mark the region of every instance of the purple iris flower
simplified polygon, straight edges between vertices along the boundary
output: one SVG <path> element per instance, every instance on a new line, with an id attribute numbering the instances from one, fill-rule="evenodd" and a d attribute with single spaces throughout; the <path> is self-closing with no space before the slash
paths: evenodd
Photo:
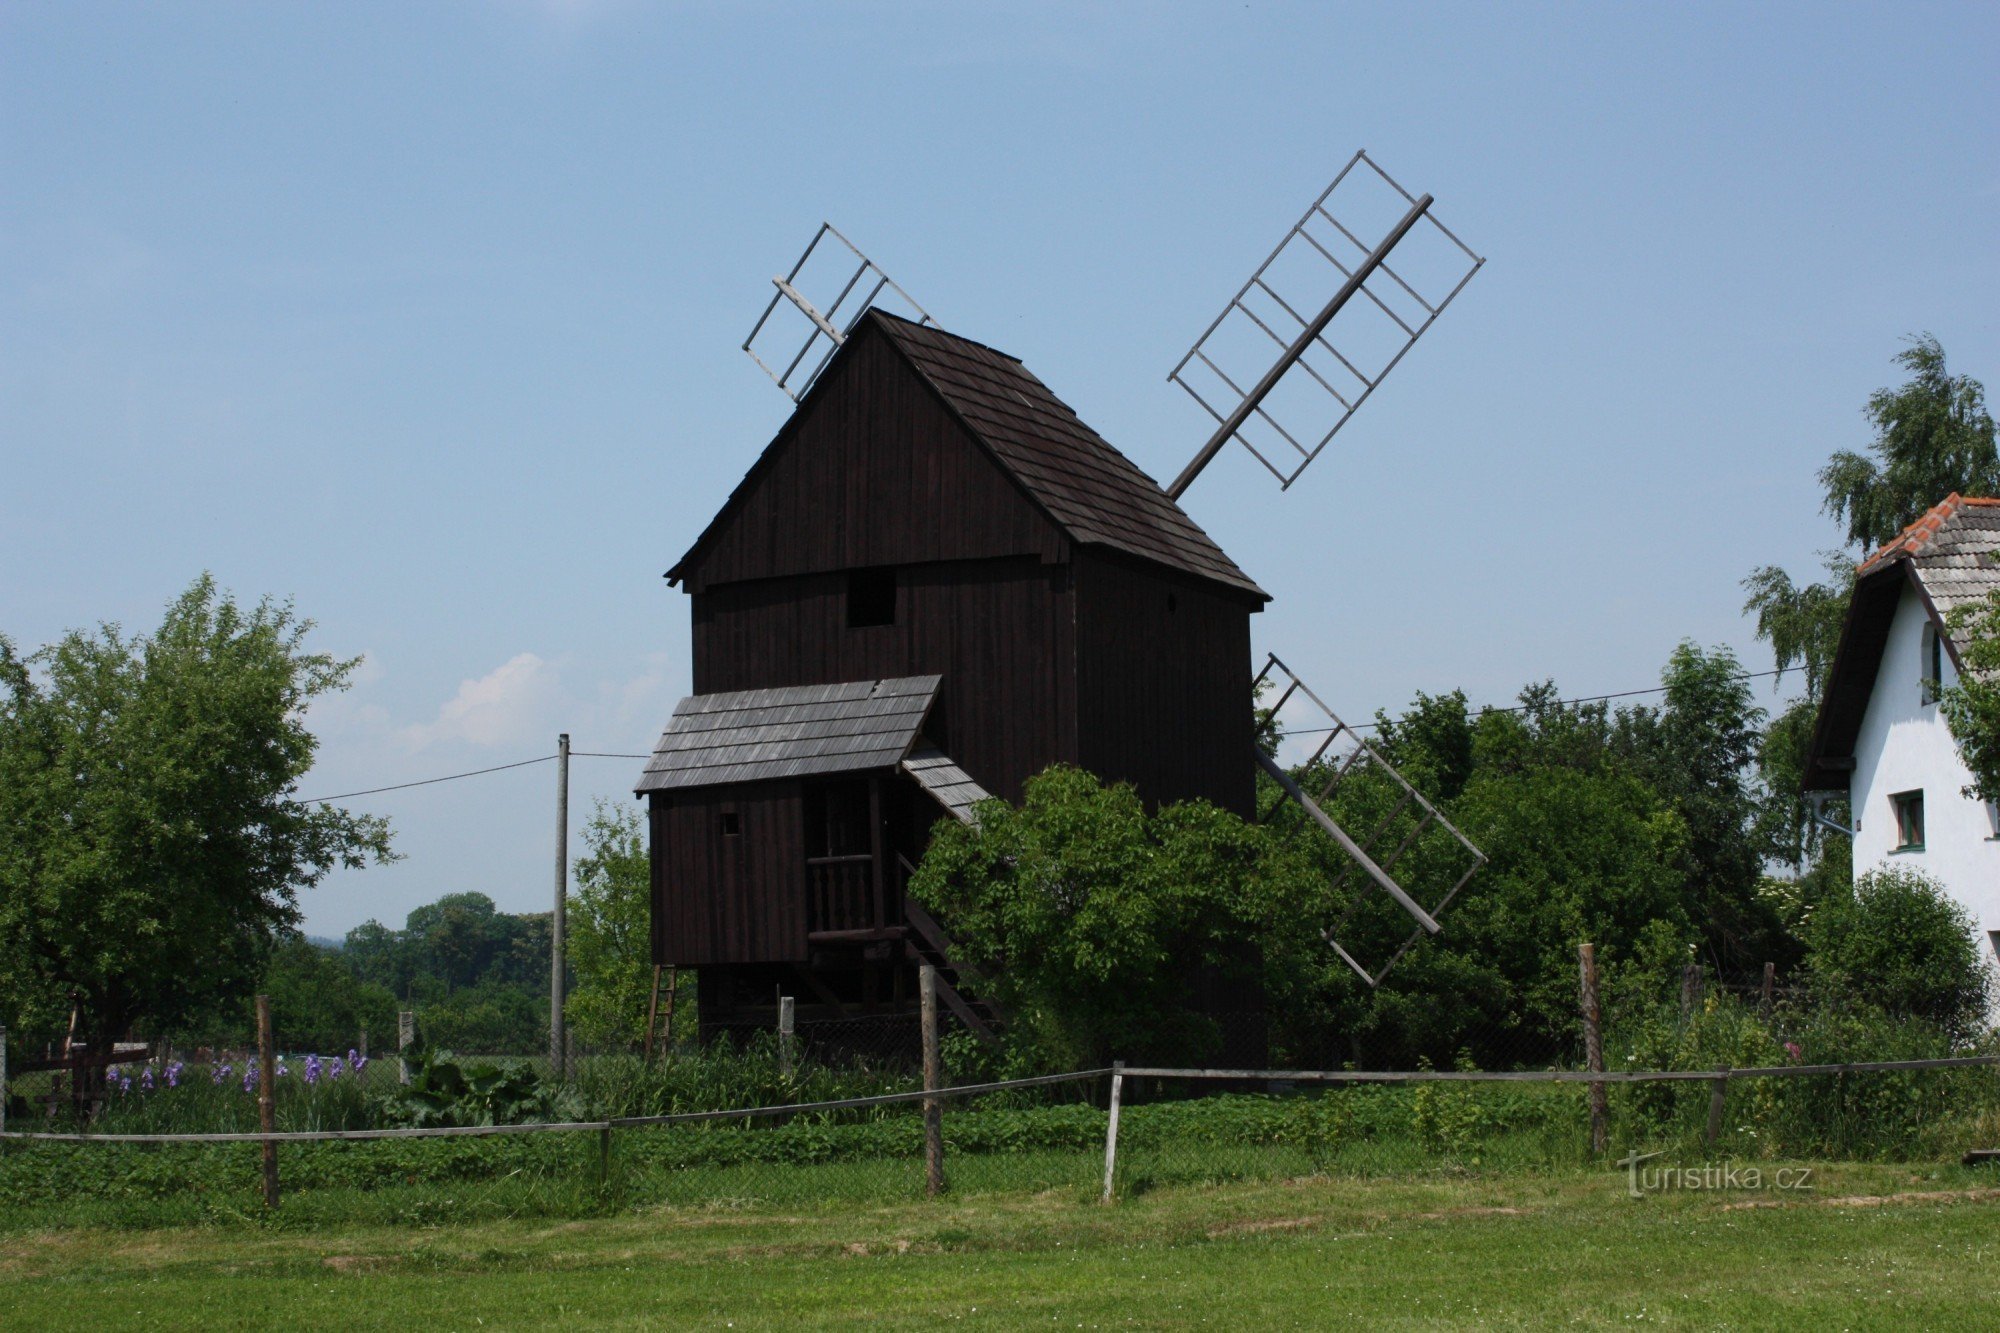
<path id="1" fill-rule="evenodd" d="M 306 1057 L 305 1066 L 305 1080 L 308 1085 L 315 1084 L 319 1081 L 322 1068 L 320 1058 L 315 1054 L 310 1054 Z"/>
<path id="2" fill-rule="evenodd" d="M 148 1093 L 155 1089 L 155 1079 L 152 1067 L 148 1065 L 142 1070 L 141 1081 L 141 1088 Z"/>
<path id="3" fill-rule="evenodd" d="M 212 1082 L 219 1085 L 232 1075 L 232 1066 L 225 1062 L 215 1067 L 212 1073 Z"/>
<path id="4" fill-rule="evenodd" d="M 325 1067 L 325 1075 L 330 1080 L 338 1079 L 345 1071 L 345 1066 L 340 1056 L 335 1056 L 328 1061 Z"/>
<path id="5" fill-rule="evenodd" d="M 165 1071 L 167 1086 L 171 1088 L 178 1086 L 179 1079 L 184 1066 L 181 1061 L 174 1061 L 169 1063 Z"/>
<path id="6" fill-rule="evenodd" d="M 255 1090 L 258 1083 L 258 1068 L 255 1064 L 251 1064 L 246 1067 L 242 1082 L 243 1090 L 247 1093 Z"/>

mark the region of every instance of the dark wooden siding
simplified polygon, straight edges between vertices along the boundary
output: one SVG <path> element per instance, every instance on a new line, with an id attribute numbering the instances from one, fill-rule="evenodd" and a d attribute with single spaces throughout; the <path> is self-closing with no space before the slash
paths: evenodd
<path id="1" fill-rule="evenodd" d="M 693 692 L 707 693 L 937 673 L 945 678 L 929 731 L 932 739 L 993 794 L 1018 800 L 1023 779 L 1054 761 L 1078 761 L 1075 703 L 1073 603 L 1069 567 L 1044 565 L 1037 556 L 901 567 L 895 624 L 849 629 L 845 617 L 846 578 L 841 574 L 820 574 L 715 587 L 694 596 Z"/>
<path id="2" fill-rule="evenodd" d="M 773 782 L 653 795 L 651 802 L 654 960 L 659 963 L 693 967 L 713 963 L 803 961 L 807 958 L 804 823 L 800 790 L 795 782 Z M 727 837 L 720 832 L 724 813 L 736 815 L 739 832 Z"/>
<path id="3" fill-rule="evenodd" d="M 837 391 L 815 394 L 744 482 L 721 528 L 708 534 L 681 573 L 690 592 L 729 583 L 869 566 L 917 564 L 1032 553 L 1056 561 L 1066 545 L 1058 530 L 970 437 L 882 334 L 869 323 L 844 355 Z"/>
<path id="4" fill-rule="evenodd" d="M 1250 745 L 1253 725 L 1248 602 L 1220 593 L 1213 585 L 1093 548 L 1079 552 L 1076 561 L 1077 704 L 1080 763 L 1104 778 L 1131 782 L 1151 805 L 1200 796 L 1246 817 L 1254 813 L 1254 780 Z"/>

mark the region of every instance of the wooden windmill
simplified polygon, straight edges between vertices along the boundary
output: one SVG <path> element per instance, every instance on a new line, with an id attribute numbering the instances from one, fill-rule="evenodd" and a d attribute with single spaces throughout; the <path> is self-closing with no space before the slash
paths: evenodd
<path id="1" fill-rule="evenodd" d="M 1174 499 L 1226 442 L 1289 418 L 1293 374 L 1328 380 L 1335 361 L 1378 383 L 1386 370 L 1341 341 L 1340 311 L 1359 299 L 1400 309 L 1370 282 L 1424 287 L 1385 259 L 1425 218 L 1423 200 L 1395 232 L 1344 266 L 1332 240 L 1301 223 L 1287 239 L 1327 250 L 1341 288 L 1239 395 L 1217 410 L 1218 430 L 1173 488 L 1163 489 L 1090 428 L 1017 359 L 944 330 L 870 259 L 828 224 L 776 287 L 744 346 L 797 407 L 669 577 L 692 598 L 694 694 L 678 707 L 638 787 L 651 806 L 655 961 L 699 969 L 703 1023 L 759 1022 L 777 994 L 798 994 L 827 1015 L 903 1011 L 915 961 L 938 966 L 943 999 L 976 1032 L 1000 1017 L 979 1002 L 945 931 L 902 892 L 939 813 L 969 820 L 980 796 L 1018 798 L 1026 778 L 1059 761 L 1131 784 L 1152 804 L 1200 797 L 1246 817 L 1257 817 L 1256 770 L 1243 751 L 1259 727 L 1248 620 L 1270 600 Z M 1306 771 L 1317 798 L 1276 768 L 1297 809 L 1330 833 L 1355 875 L 1351 919 L 1373 894 L 1431 931 L 1445 902 L 1423 903 L 1393 877 L 1401 856 L 1432 857 L 1443 822 L 1428 802 L 1337 720 Z M 1268 321 L 1259 294 L 1287 292 L 1282 245 L 1175 372 L 1184 385 L 1211 365 L 1234 377 L 1228 344 L 1241 320 Z M 1408 799 L 1353 837 L 1326 813 L 1327 792 L 1365 772 L 1383 775 Z M 1215 1013 L 1261 1006 L 1211 977 L 1192 1004 Z M 1371 983 L 1386 973 L 1331 930 L 1328 938 Z M 1265 674 L 1302 702 L 1315 697 L 1275 660 Z M 1289 472 L 1273 468 L 1287 484 L 1332 435 L 1321 429 Z M 1330 399 L 1345 420 L 1374 387 Z M 1330 188 L 1309 217 L 1341 217 Z M 1412 342 L 1450 297 L 1410 323 Z"/>

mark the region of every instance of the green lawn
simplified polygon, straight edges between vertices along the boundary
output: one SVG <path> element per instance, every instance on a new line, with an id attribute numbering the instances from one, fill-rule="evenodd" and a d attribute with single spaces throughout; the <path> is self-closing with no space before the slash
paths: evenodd
<path id="1" fill-rule="evenodd" d="M 660 1208 L 599 1220 L 277 1230 L 241 1226 L 151 1231 L 53 1230 L 0 1236 L 0 1327 L 49 1328 L 346 1326 L 445 1329 L 571 1324 L 750 1328 L 879 1323 L 918 1327 L 959 1320 L 1005 1326 L 1310 1327 L 1350 1320 L 1396 1326 L 1459 1323 L 1865 1328 L 1968 1327 L 1999 1325 L 2000 1179 L 1954 1167 L 1822 1167 L 1810 1193 L 1692 1193 L 1631 1200 L 1614 1172 L 1305 1180 L 1152 1189 L 1106 1209 L 1073 1188 L 944 1202 L 775 1208 Z"/>

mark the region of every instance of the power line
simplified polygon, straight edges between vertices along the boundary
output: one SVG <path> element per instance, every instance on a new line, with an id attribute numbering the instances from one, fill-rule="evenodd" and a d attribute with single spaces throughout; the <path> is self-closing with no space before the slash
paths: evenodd
<path id="1" fill-rule="evenodd" d="M 322 803 L 452 781 L 551 761 L 557 756 L 545 755 L 534 758 L 486 768 L 415 781 L 315 798 L 307 798 L 301 803 Z"/>
<path id="2" fill-rule="evenodd" d="M 495 766 L 409 782 L 307 799 L 301 803 L 323 803 L 443 783 L 552 761 L 557 757 L 551 754 Z M 1670 687 L 1658 686 L 1649 688 L 1553 701 L 1553 705 L 1566 707 L 1631 697 L 1663 693 Z M 591 752 L 571 750 L 570 757 L 610 758 L 628 760 L 651 759 L 651 753 Z M 1280 733 L 1281 738 L 1331 733 L 1337 729 L 1332 727 L 1288 729 Z M 1745 681 L 1781 675 L 1786 668 L 1738 675 L 1732 678 Z M 1483 706 L 1479 712 L 1514 713 L 1525 712 L 1532 705 L 1517 705 L 1506 707 Z M 1369 722 L 1350 727 L 1354 731 L 1376 730 L 1381 723 Z"/>
<path id="3" fill-rule="evenodd" d="M 1481 713 L 1519 713 L 1527 711 L 1530 707 L 1557 706 L 1565 707 L 1624 698 L 1663 693 L 1672 687 L 1660 686 L 1648 688 L 1552 701 L 1549 705 L 1518 705 L 1506 707 L 1486 706 L 1476 710 Z M 1280 733 L 1281 737 L 1327 734 L 1338 729 L 1333 727 L 1288 729 Z M 1782 668 L 1765 671 L 1741 674 L 1730 679 L 1745 681 L 1777 676 L 1792 668 Z M 1370 722 L 1349 726 L 1347 730 L 1358 731 L 1379 729 L 1380 723 Z"/>

